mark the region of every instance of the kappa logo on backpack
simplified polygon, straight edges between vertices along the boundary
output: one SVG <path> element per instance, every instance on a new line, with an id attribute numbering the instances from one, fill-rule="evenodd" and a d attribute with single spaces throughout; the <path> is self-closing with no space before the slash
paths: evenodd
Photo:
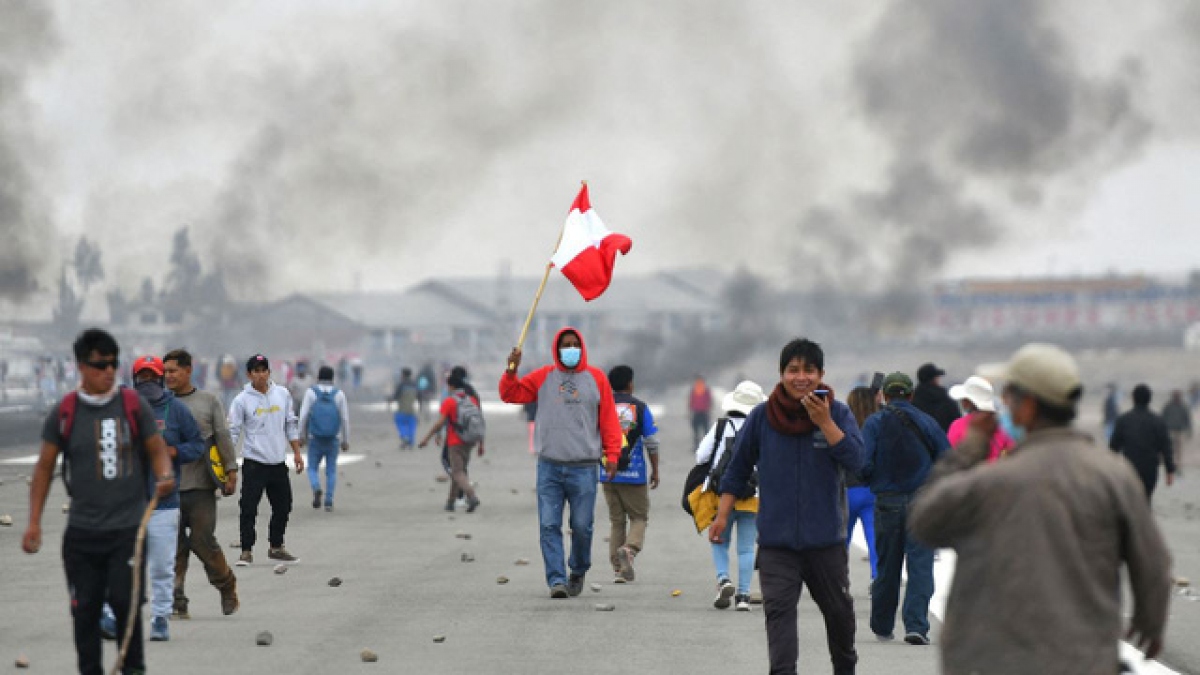
<path id="1" fill-rule="evenodd" d="M 486 432 L 486 426 L 481 409 L 472 398 L 460 391 L 454 394 L 456 401 L 456 417 L 454 421 L 455 431 L 464 444 L 473 444 L 483 440 Z"/>
<path id="2" fill-rule="evenodd" d="M 341 425 L 341 416 L 336 401 L 337 388 L 325 391 L 317 387 L 313 387 L 316 399 L 309 413 L 308 422 L 308 431 L 313 437 L 321 439 L 330 439 L 337 438 Z"/>

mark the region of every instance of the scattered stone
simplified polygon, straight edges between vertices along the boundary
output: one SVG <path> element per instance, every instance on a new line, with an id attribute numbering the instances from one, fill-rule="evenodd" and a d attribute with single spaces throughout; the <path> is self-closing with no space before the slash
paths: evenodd
<path id="1" fill-rule="evenodd" d="M 441 475 L 436 476 L 435 480 L 440 483 L 444 483 L 449 481 L 449 476 L 443 474 L 439 474 Z"/>
<path id="2" fill-rule="evenodd" d="M 682 590 L 678 589 L 674 589 L 671 593 L 672 597 L 680 597 L 682 594 Z"/>
<path id="3" fill-rule="evenodd" d="M 1185 577 L 1175 577 L 1174 581 L 1177 587 L 1185 588 L 1190 586 L 1190 580 Z M 1 520 L 0 524 L 3 524 Z"/>
<path id="4" fill-rule="evenodd" d="M 606 543 L 610 541 L 610 539 L 609 537 L 605 537 L 604 536 L 603 541 L 606 542 Z"/>
<path id="5" fill-rule="evenodd" d="M 284 564 L 276 564 L 273 569 L 274 573 L 278 575 L 284 575 L 288 570 L 288 566 Z"/>
<path id="6" fill-rule="evenodd" d="M 344 483 L 345 487 L 352 487 L 352 483 L 348 482 L 346 482 Z"/>
<path id="7" fill-rule="evenodd" d="M 229 548 L 239 549 L 241 548 L 240 541 L 234 541 L 229 544 Z"/>
<path id="8" fill-rule="evenodd" d="M 603 603 L 594 605 L 595 611 L 604 612 L 611 612 L 615 610 L 615 605 L 611 604 L 605 604 Z"/>
<path id="9" fill-rule="evenodd" d="M 344 581 L 339 577 L 335 576 L 328 581 L 328 586 L 333 587 L 340 587 Z"/>
<path id="10" fill-rule="evenodd" d="M 456 519 L 454 515 L 449 515 L 447 519 L 451 521 L 456 520 Z"/>
<path id="11" fill-rule="evenodd" d="M 69 513 L 70 508 L 70 504 L 63 504 L 61 510 L 63 514 Z"/>
<path id="12" fill-rule="evenodd" d="M 519 490 L 514 488 L 511 491 L 513 495 L 519 495 Z"/>
<path id="13" fill-rule="evenodd" d="M 378 654 L 369 649 L 363 649 L 360 656 L 362 661 L 369 663 L 373 663 L 378 661 Z"/>
<path id="14" fill-rule="evenodd" d="M 15 661 L 15 667 L 20 669 L 29 668 L 30 663 L 28 659 L 25 655 L 19 655 Z"/>
<path id="15" fill-rule="evenodd" d="M 503 585 L 509 583 L 509 578 L 505 576 L 498 576 L 496 580 L 496 584 Z"/>
<path id="16" fill-rule="evenodd" d="M 753 605 L 761 605 L 763 602 L 763 600 L 761 592 L 751 592 L 749 599 L 749 603 Z"/>
<path id="17" fill-rule="evenodd" d="M 381 468 L 382 466 L 382 462 L 380 461 L 376 461 L 375 464 L 376 468 Z"/>
<path id="18" fill-rule="evenodd" d="M 520 566 L 526 566 L 530 564 L 530 560 L 523 558 L 518 558 L 514 563 L 515 565 Z"/>
<path id="19" fill-rule="evenodd" d="M 273 635 L 268 631 L 262 631 L 256 635 L 256 645 L 261 646 L 270 646 L 273 642 Z"/>
<path id="20" fill-rule="evenodd" d="M 468 540 L 472 539 L 472 535 L 468 533 L 462 532 L 458 532 L 454 537 L 461 539 Z"/>
<path id="21" fill-rule="evenodd" d="M 475 557 L 470 553 L 465 552 L 461 554 L 461 561 L 467 563 L 475 561 Z"/>
<path id="22" fill-rule="evenodd" d="M 444 643 L 446 639 L 446 635 L 435 635 L 433 638 L 433 642 L 438 643 Z"/>
<path id="23" fill-rule="evenodd" d="M 13 525 L 13 520 L 11 516 L 7 514 L 2 514 L 4 515 L 0 515 L 0 526 L 8 527 Z"/>
<path id="24" fill-rule="evenodd" d="M 26 478 L 25 480 L 26 484 L 31 486 L 33 481 L 32 480 L 31 478 Z"/>
<path id="25" fill-rule="evenodd" d="M 602 588 L 600 584 L 596 583 L 592 583 L 591 582 L 590 587 L 592 591 L 597 593 L 601 592 Z"/>

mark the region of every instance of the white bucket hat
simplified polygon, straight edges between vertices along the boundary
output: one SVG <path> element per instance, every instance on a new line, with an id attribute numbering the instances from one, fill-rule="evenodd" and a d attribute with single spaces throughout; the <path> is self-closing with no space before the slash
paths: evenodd
<path id="1" fill-rule="evenodd" d="M 725 395 L 722 401 L 722 409 L 726 412 L 739 412 L 747 416 L 759 404 L 765 401 L 766 397 L 759 385 L 751 381 L 741 381 L 734 390 Z"/>
<path id="2" fill-rule="evenodd" d="M 952 386 L 949 391 L 949 395 L 956 401 L 966 399 L 971 401 L 977 409 L 988 412 L 995 412 L 995 396 L 993 386 L 982 377 L 971 376 L 963 384 Z"/>

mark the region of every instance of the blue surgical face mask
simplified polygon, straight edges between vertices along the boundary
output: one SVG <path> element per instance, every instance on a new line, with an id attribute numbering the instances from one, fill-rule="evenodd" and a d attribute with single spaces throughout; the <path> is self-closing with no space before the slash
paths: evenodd
<path id="1" fill-rule="evenodd" d="M 1010 409 L 1001 403 L 997 403 L 997 416 L 998 422 L 1003 431 L 1018 444 L 1023 441 L 1026 435 L 1027 431 L 1025 427 L 1016 425 L 1013 420 Z"/>
<path id="2" fill-rule="evenodd" d="M 581 348 L 575 347 L 563 347 L 559 349 L 559 357 L 562 364 L 568 368 L 573 368 L 579 365 L 582 354 Z"/>

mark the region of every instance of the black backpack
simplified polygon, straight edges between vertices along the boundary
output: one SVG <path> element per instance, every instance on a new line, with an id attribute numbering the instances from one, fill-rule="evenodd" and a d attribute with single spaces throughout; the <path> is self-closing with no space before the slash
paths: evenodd
<path id="1" fill-rule="evenodd" d="M 688 499 L 690 494 L 707 480 L 714 491 L 719 489 L 721 479 L 732 456 L 732 450 L 735 446 L 737 436 L 736 431 L 733 438 L 725 442 L 724 431 L 730 421 L 728 417 L 720 417 L 715 429 L 713 450 L 708 461 L 694 466 L 690 471 L 685 481 L 682 503 L 683 510 L 692 516 L 692 512 Z M 756 468 L 743 493 L 735 494 L 738 499 L 753 497 L 757 490 L 758 481 Z M 715 466 L 713 460 L 717 454 L 723 442 L 726 448 Z"/>

